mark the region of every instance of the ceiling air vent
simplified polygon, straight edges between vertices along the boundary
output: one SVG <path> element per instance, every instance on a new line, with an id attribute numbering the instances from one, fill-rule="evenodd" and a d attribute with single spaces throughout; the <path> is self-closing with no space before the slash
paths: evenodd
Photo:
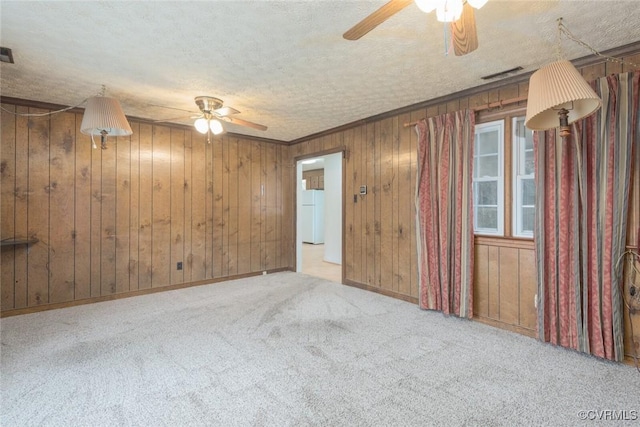
<path id="1" fill-rule="evenodd" d="M 524 69 L 520 66 L 514 68 L 500 72 L 489 75 L 482 77 L 481 78 L 481 79 L 486 80 L 494 79 L 504 77 L 510 74 L 523 70 Z"/>
<path id="2" fill-rule="evenodd" d="M 3 62 L 10 63 L 14 63 L 14 62 L 11 49 L 9 48 L 4 47 L 0 47 L 0 61 Z"/>

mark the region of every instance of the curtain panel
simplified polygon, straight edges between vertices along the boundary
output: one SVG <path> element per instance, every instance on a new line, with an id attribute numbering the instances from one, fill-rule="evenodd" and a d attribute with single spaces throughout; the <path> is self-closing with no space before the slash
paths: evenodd
<path id="1" fill-rule="evenodd" d="M 451 314 L 470 319 L 473 314 L 473 271 L 474 253 L 472 175 L 475 117 L 473 110 L 465 110 L 420 120 L 416 126 L 418 137 L 418 166 L 416 192 L 416 215 L 418 238 L 419 302 L 421 308 L 441 311 L 447 315 Z"/>
<path id="2" fill-rule="evenodd" d="M 541 340 L 607 359 L 622 360 L 624 356 L 622 296 L 620 286 L 622 271 L 618 261 L 625 249 L 630 184 L 634 151 L 638 149 L 640 134 L 640 115 L 638 105 L 640 81 L 640 71 L 604 77 L 593 82 L 592 86 L 604 102 L 602 108 L 587 118 L 572 125 L 572 135 L 561 142 L 557 137 L 555 130 L 534 133 L 536 188 L 536 220 L 535 235 L 538 290 L 538 333 Z"/>

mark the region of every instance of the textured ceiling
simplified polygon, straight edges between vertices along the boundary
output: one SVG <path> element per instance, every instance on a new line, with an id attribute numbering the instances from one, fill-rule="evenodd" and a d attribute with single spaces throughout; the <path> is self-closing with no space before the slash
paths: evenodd
<path id="1" fill-rule="evenodd" d="M 600 51 L 640 41 L 640 1 L 490 0 L 476 15 L 480 49 L 463 57 L 445 56 L 443 24 L 437 22 L 434 13 L 425 15 L 413 3 L 358 41 L 345 41 L 341 34 L 387 1 L 216 1 L 142 2 L 132 1 L 38 2 L 1 0 L 1 45 L 13 49 L 15 64 L 1 63 L 1 95 L 72 106 L 99 92 L 102 84 L 106 85 L 108 95 L 119 99 L 127 115 L 157 120 L 179 116 L 183 112 L 160 106 L 197 111 L 193 98 L 199 95 L 217 96 L 242 113 L 237 117 L 269 126 L 266 133 L 230 124 L 226 127 L 232 132 L 288 141 L 391 110 L 484 84 L 480 77 L 522 65 L 527 73 L 555 59 L 556 19 L 562 17 L 567 27 L 576 35 Z M 564 39 L 561 46 L 565 57 L 573 59 L 591 54 L 587 49 Z M 175 123 L 190 123 L 189 117 Z"/>

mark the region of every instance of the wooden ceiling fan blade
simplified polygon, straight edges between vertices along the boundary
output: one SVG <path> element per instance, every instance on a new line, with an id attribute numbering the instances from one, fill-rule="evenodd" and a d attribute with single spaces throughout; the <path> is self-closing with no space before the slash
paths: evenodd
<path id="1" fill-rule="evenodd" d="M 233 117 L 224 117 L 224 120 L 228 122 L 243 126 L 252 128 L 258 130 L 266 131 L 267 130 L 267 126 L 266 126 L 248 121 L 241 119 Z"/>
<path id="2" fill-rule="evenodd" d="M 451 23 L 451 33 L 455 56 L 462 56 L 471 52 L 478 48 L 478 40 L 477 36 L 475 16 L 473 7 L 467 2 L 464 2 L 463 11 L 461 17 L 456 21 Z"/>
<path id="3" fill-rule="evenodd" d="M 392 0 L 387 3 L 371 14 L 358 23 L 343 34 L 343 38 L 350 40 L 357 40 L 369 32 L 395 14 L 413 2 L 413 0 Z"/>
<path id="4" fill-rule="evenodd" d="M 186 116 L 182 116 L 169 118 L 165 119 L 153 120 L 154 123 L 166 122 L 170 122 L 178 120 L 183 120 L 189 118 L 193 118 L 193 116 L 192 115 Z"/>
<path id="5" fill-rule="evenodd" d="M 215 114 L 219 116 L 227 116 L 240 113 L 241 112 L 231 107 L 224 106 L 215 110 L 214 111 Z"/>
<path id="6" fill-rule="evenodd" d="M 187 112 L 192 113 L 197 113 L 196 111 L 179 108 L 169 106 L 154 104 L 147 104 L 150 106 L 174 110 Z"/>

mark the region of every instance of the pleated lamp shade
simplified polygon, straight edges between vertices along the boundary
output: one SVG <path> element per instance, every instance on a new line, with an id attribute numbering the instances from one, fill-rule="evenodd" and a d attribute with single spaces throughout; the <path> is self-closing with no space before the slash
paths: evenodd
<path id="1" fill-rule="evenodd" d="M 525 123 L 526 127 L 532 130 L 548 130 L 559 126 L 558 110 L 564 108 L 568 110 L 568 123 L 570 124 L 592 114 L 601 107 L 601 100 L 572 64 L 567 60 L 560 60 L 547 65 L 537 71 L 530 76 L 526 116 Z"/>
<path id="2" fill-rule="evenodd" d="M 103 96 L 96 96 L 88 99 L 80 129 L 83 134 L 92 135 L 104 135 L 103 131 L 106 132 L 106 136 L 124 136 L 131 135 L 133 132 L 125 116 L 117 99 Z"/>

